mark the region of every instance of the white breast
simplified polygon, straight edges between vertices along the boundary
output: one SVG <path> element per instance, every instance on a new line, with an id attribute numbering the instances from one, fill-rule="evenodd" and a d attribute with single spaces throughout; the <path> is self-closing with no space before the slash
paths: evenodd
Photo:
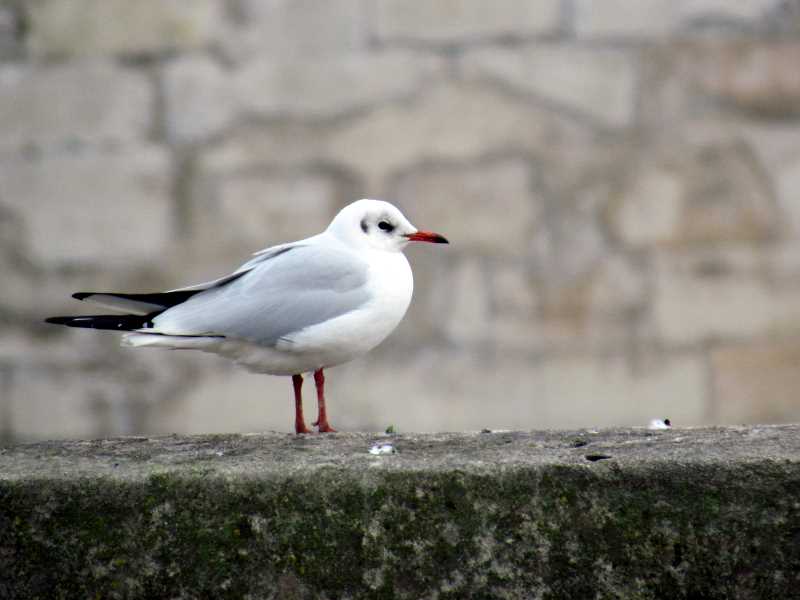
<path id="1" fill-rule="evenodd" d="M 407 260 L 402 253 L 394 252 L 375 251 L 369 261 L 370 265 L 368 284 L 370 300 L 358 309 L 322 323 L 314 325 L 292 335 L 288 346 L 279 341 L 278 348 L 299 352 L 325 353 L 335 365 L 349 360 L 374 348 L 393 331 L 403 318 L 409 305 L 413 290 L 413 277 Z"/>
<path id="2" fill-rule="evenodd" d="M 321 368 L 330 367 L 347 362 L 369 351 L 385 339 L 398 325 L 407 311 L 413 292 L 413 278 L 410 266 L 405 256 L 400 252 L 377 251 L 371 251 L 368 281 L 369 301 L 357 309 L 330 320 L 310 326 L 279 341 L 275 348 L 267 348 L 247 342 L 228 340 L 217 345 L 214 351 L 235 359 L 239 364 L 253 371 L 278 375 L 286 375 L 308 372 Z"/>

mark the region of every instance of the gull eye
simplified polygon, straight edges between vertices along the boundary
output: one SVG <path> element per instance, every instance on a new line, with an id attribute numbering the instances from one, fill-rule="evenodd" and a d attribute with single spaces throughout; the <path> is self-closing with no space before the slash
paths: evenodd
<path id="1" fill-rule="evenodd" d="M 392 224 L 384 220 L 383 220 L 378 223 L 379 230 L 380 229 L 388 233 L 392 231 L 396 228 Z"/>

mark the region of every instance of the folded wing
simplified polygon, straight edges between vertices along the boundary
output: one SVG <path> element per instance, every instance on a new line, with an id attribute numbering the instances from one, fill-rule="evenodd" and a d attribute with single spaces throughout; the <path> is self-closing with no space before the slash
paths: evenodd
<path id="1" fill-rule="evenodd" d="M 234 272 L 220 278 L 210 281 L 165 292 L 130 294 L 132 293 L 102 292 L 79 292 L 72 295 L 73 298 L 84 301 L 110 309 L 135 315 L 152 316 L 184 302 L 200 292 L 225 285 L 240 277 L 262 263 L 278 256 L 302 244 L 301 242 L 275 246 L 259 251 L 252 259 L 241 266 Z"/>
<path id="2" fill-rule="evenodd" d="M 224 281 L 211 282 L 212 286 L 198 291 L 183 302 L 167 309 L 152 320 L 154 327 L 146 329 L 146 333 L 187 336 L 222 336 L 242 339 L 265 345 L 273 345 L 282 339 L 291 341 L 291 334 L 311 326 L 356 310 L 367 302 L 370 296 L 367 286 L 367 264 L 353 252 L 335 245 L 310 245 L 293 245 L 272 253 L 259 255 Z M 193 288 L 183 288 L 182 292 L 197 291 Z"/>

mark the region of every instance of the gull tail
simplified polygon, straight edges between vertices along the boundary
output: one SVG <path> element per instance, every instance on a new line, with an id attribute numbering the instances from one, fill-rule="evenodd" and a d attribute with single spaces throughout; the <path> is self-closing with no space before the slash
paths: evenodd
<path id="1" fill-rule="evenodd" d="M 76 299 L 89 302 L 112 310 L 116 310 L 137 315 L 147 315 L 154 312 L 161 312 L 168 308 L 181 304 L 194 295 L 204 290 L 199 289 L 195 290 L 175 291 L 168 292 L 136 294 L 97 292 L 81 292 L 71 295 Z"/>
<path id="2" fill-rule="evenodd" d="M 152 327 L 152 319 L 165 310 L 185 301 L 202 290 L 192 290 L 145 294 L 106 293 L 102 292 L 81 292 L 73 294 L 73 298 L 90 302 L 112 310 L 118 310 L 128 314 L 113 315 L 61 316 L 47 318 L 44 322 L 72 327 L 120 331 L 130 331 Z"/>

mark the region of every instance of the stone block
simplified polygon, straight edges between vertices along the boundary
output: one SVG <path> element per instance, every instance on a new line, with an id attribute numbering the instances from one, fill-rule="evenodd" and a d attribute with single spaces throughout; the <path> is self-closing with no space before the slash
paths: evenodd
<path id="1" fill-rule="evenodd" d="M 405 253 L 413 270 L 414 288 L 413 297 L 406 315 L 398 327 L 380 349 L 392 349 L 396 352 L 402 352 L 404 348 L 414 348 L 442 343 L 444 339 L 444 328 L 451 310 L 454 294 L 450 288 L 452 279 L 460 264 L 460 258 L 453 251 L 440 251 L 424 244 L 415 244 L 406 249 Z"/>
<path id="2" fill-rule="evenodd" d="M 385 197 L 397 178 L 421 165 L 481 160 L 497 156 L 531 153 L 546 156 L 550 161 L 549 172 L 575 174 L 599 162 L 606 162 L 611 151 L 600 156 L 588 150 L 593 142 L 590 132 L 575 123 L 518 98 L 500 94 L 492 86 L 472 83 L 437 83 L 403 101 L 380 103 L 372 109 L 355 112 L 345 119 L 310 122 L 296 119 L 272 119 L 257 125 L 241 126 L 199 156 L 201 171 L 212 173 L 226 173 L 261 167 L 296 168 L 311 164 L 326 164 L 350 174 L 360 182 L 359 195 Z"/>
<path id="3" fill-rule="evenodd" d="M 39 329 L 43 327 L 42 321 L 45 317 L 78 312 L 89 307 L 71 299 L 71 294 L 80 291 L 100 290 L 137 291 L 157 291 L 161 286 L 153 286 L 150 278 L 141 276 L 142 270 L 156 269 L 151 263 L 144 265 L 142 261 L 120 259 L 113 263 L 106 262 L 103 255 L 95 256 L 92 264 L 70 262 L 70 256 L 46 255 L 47 262 L 42 264 L 21 264 L 8 260 L 0 253 L 0 267 L 3 271 L 7 286 L 0 300 L 0 310 L 7 315 L 12 315 L 17 325 L 30 329 Z M 46 254 L 47 245 L 39 251 Z M 27 247 L 22 248 L 28 253 Z"/>
<path id="4" fill-rule="evenodd" d="M 725 0 L 684 0 L 675 3 L 679 10 L 679 14 L 684 22 L 700 24 L 711 22 L 729 23 L 740 27 L 749 25 L 763 17 L 769 11 L 775 8 L 777 3 L 773 0 L 744 0 L 732 3 Z"/>
<path id="5" fill-rule="evenodd" d="M 24 25 L 24 19 L 21 5 L 8 3 L 0 7 L 0 60 L 19 59 L 24 55 L 24 45 L 23 41 Z"/>
<path id="6" fill-rule="evenodd" d="M 762 31 L 777 32 L 790 36 L 794 35 L 800 31 L 800 7 L 795 0 L 787 0 L 785 1 L 772 3 L 762 26 Z"/>
<path id="7" fill-rule="evenodd" d="M 118 347 L 118 334 L 85 330 L 58 329 L 52 326 L 42 326 L 38 332 L 18 330 L 0 335 L 0 370 L 8 376 L 0 403 L 8 418 L 5 429 L 18 440 L 48 439 L 79 436 L 83 438 L 136 433 L 143 425 L 138 413 L 146 413 L 148 401 L 156 402 L 165 391 L 159 387 L 170 389 L 181 369 L 166 361 L 148 364 L 144 369 L 140 357 Z"/>
<path id="8" fill-rule="evenodd" d="M 414 224 L 421 228 L 440 231 L 462 251 L 499 255 L 524 255 L 528 252 L 533 234 L 539 222 L 543 208 L 543 200 L 534 192 L 532 166 L 524 159 L 511 159 L 483 162 L 479 165 L 461 164 L 442 164 L 411 170 L 397 178 L 388 196 L 399 204 Z"/>
<path id="9" fill-rule="evenodd" d="M 218 195 L 211 201 L 213 205 L 197 207 L 196 219 L 203 222 L 200 228 L 202 237 L 210 236 L 212 231 L 216 231 L 218 239 L 246 247 L 253 251 L 272 245 L 316 235 L 326 228 L 337 211 L 337 186 L 334 180 L 324 175 L 311 173 L 284 174 L 258 174 L 233 176 L 222 179 L 218 186 Z"/>
<path id="10" fill-rule="evenodd" d="M 680 237 L 689 241 L 760 241 L 769 239 L 777 233 L 778 219 L 772 193 L 760 172 L 760 168 L 748 148 L 737 145 L 703 147 L 696 152 L 686 174 L 687 192 Z"/>
<path id="11" fill-rule="evenodd" d="M 614 254 L 607 257 L 598 267 L 592 275 L 591 287 L 589 304 L 592 315 L 598 318 L 610 318 L 628 320 L 635 314 L 643 310 L 648 300 L 647 279 L 642 265 L 633 261 L 630 257 L 624 254 Z"/>
<path id="12" fill-rule="evenodd" d="M 548 353 L 591 352 L 604 353 L 618 351 L 628 347 L 646 303 L 646 281 L 640 265 L 634 265 L 621 256 L 598 259 L 600 263 L 572 286 L 563 286 L 556 292 L 548 288 L 548 282 L 540 279 L 525 259 L 505 256 L 483 259 L 473 252 L 432 263 L 430 256 L 417 261 L 414 252 L 409 252 L 415 271 L 415 297 L 408 315 L 397 333 L 401 345 L 408 346 L 448 343 L 461 348 L 479 349 L 490 354 L 516 352 L 532 355 L 544 355 Z"/>
<path id="13" fill-rule="evenodd" d="M 764 269 L 765 275 L 769 280 L 779 286 L 793 286 L 800 283 L 800 238 L 795 237 L 786 240 L 771 247 L 768 256 L 765 260 Z M 800 326 L 800 320 L 797 325 Z"/>
<path id="14" fill-rule="evenodd" d="M 714 421 L 720 424 L 797 422 L 800 417 L 800 403 L 797 392 L 800 381 L 800 372 L 797 367 L 800 362 L 800 343 L 795 339 L 767 341 L 737 345 L 730 344 L 715 349 L 711 355 L 712 378 L 714 393 Z"/>
<path id="15" fill-rule="evenodd" d="M 576 425 L 601 427 L 619 424 L 646 426 L 653 418 L 668 418 L 680 427 L 708 423 L 707 374 L 704 357 L 697 355 L 685 354 L 661 357 L 634 369 L 629 362 L 620 356 L 568 359 L 549 361 L 543 364 L 539 390 L 543 390 L 546 404 L 541 408 L 541 420 L 550 423 L 558 423 L 560 428 Z"/>
<path id="16" fill-rule="evenodd" d="M 294 415 L 294 403 L 291 378 L 262 375 L 249 373 L 216 356 L 195 354 L 191 360 L 198 370 L 192 381 L 187 383 L 173 399 L 172 403 L 153 406 L 147 424 L 147 430 L 155 433 L 194 432 L 223 433 L 230 432 L 293 431 Z M 340 426 L 337 420 L 346 405 L 346 398 L 340 398 L 334 391 L 335 371 L 331 371 L 328 378 L 330 382 L 330 413 L 334 427 Z M 313 378 L 305 378 L 305 408 L 307 421 L 313 421 L 316 416 L 315 396 Z M 165 354 L 155 350 L 156 354 Z"/>
<path id="17" fill-rule="evenodd" d="M 113 333 L 49 327 L 47 336 L 40 332 L 38 337 L 20 331 L 12 335 L 0 335 L 0 372 L 8 373 L 9 379 L 0 404 L 0 414 L 4 409 L 8 414 L 7 430 L 17 439 L 24 440 L 72 437 L 91 438 L 113 435 L 129 435 L 157 429 L 150 421 L 175 409 L 198 372 L 191 356 L 165 351 L 140 351 L 119 347 L 119 334 Z M 71 312 L 91 312 L 72 306 Z"/>
<path id="18" fill-rule="evenodd" d="M 592 303 L 592 290 L 587 286 L 562 291 L 559 298 L 563 300 L 564 306 L 555 306 L 549 297 L 545 301 L 540 315 L 534 327 L 521 328 L 519 323 L 510 331 L 506 331 L 501 342 L 507 348 L 534 353 L 538 356 L 580 354 L 590 354 L 600 357 L 615 353 L 639 351 L 642 337 L 637 330 L 637 322 L 632 314 L 625 318 L 613 313 L 604 314 L 594 310 Z"/>
<path id="19" fill-rule="evenodd" d="M 542 321 L 542 296 L 528 264 L 524 261 L 510 261 L 506 259 L 493 261 L 487 266 L 485 282 L 481 284 L 488 296 L 489 315 L 486 339 L 482 341 L 483 347 L 490 347 L 499 351 L 540 352 L 548 343 L 543 334 L 544 328 Z M 470 321 L 463 321 L 458 327 L 470 328 Z M 444 292 L 450 294 L 448 285 Z M 445 310 L 444 315 L 450 314 Z"/>
<path id="20" fill-rule="evenodd" d="M 367 6 L 360 2 L 349 0 L 329 0 L 322 3 L 311 0 L 232 0 L 229 4 L 233 19 L 231 26 L 227 27 L 221 41 L 221 46 L 226 55 L 236 63 L 258 56 L 280 56 L 297 59 L 315 59 L 365 51 L 368 45 L 367 22 Z"/>
<path id="21" fill-rule="evenodd" d="M 551 209 L 544 222 L 544 226 L 539 228 L 533 237 L 529 253 L 532 267 L 545 284 L 546 303 L 550 305 L 562 303 L 561 292 L 569 294 L 584 287 L 589 283 L 591 275 L 607 253 L 607 242 L 600 225 L 602 212 L 607 202 L 607 192 L 602 189 L 593 189 L 591 185 L 588 189 L 573 190 L 569 198 L 557 197 L 548 200 Z"/>
<path id="22" fill-rule="evenodd" d="M 380 41 L 412 41 L 443 44 L 465 43 L 490 38 L 527 37 L 554 33 L 560 28 L 561 6 L 557 0 L 502 0 L 488 4 L 479 0 L 469 0 L 458 2 L 423 2 L 410 4 L 401 0 L 380 0 L 373 5 L 374 33 Z"/>
<path id="23" fill-rule="evenodd" d="M 144 139 L 152 126 L 152 107 L 154 95 L 147 79 L 143 74 L 102 61 L 79 61 L 60 65 L 0 64 L 0 128 L 4 132 L 0 141 L 0 150 L 7 153 L 26 147 L 61 147 L 76 143 L 127 142 Z"/>
<path id="24" fill-rule="evenodd" d="M 19 368 L 12 371 L 12 378 L 2 401 L 9 420 L 5 425 L 17 440 L 73 438 L 90 438 L 98 435 L 97 413 L 93 409 L 92 400 L 102 398 L 112 402 L 119 402 L 124 392 L 111 376 L 100 376 L 96 373 L 62 370 L 52 368 L 44 369 Z"/>
<path id="25" fill-rule="evenodd" d="M 706 399 L 706 376 L 703 359 L 692 355 L 665 357 L 635 370 L 620 354 L 600 360 L 587 357 L 565 357 L 537 363 L 517 353 L 452 351 L 436 346 L 393 348 L 398 341 L 390 337 L 382 348 L 364 358 L 327 371 L 328 406 L 332 424 L 344 431 L 382 431 L 393 424 L 401 431 L 431 431 L 581 427 L 597 427 L 617 425 L 646 425 L 650 419 L 668 417 L 684 427 L 708 422 Z M 168 405 L 151 407 L 147 431 L 167 433 L 258 431 L 269 429 L 289 432 L 293 425 L 293 404 L 290 378 L 249 374 L 214 356 L 191 357 L 199 369 L 193 381 Z M 304 385 L 306 417 L 314 417 L 316 410 L 314 387 L 308 377 Z M 502 398 L 502 402 L 487 402 L 487 398 Z"/>
<path id="26" fill-rule="evenodd" d="M 649 38 L 666 35 L 675 25 L 680 2 L 669 0 L 641 0 L 634 2 L 627 0 L 607 0 L 601 3 L 590 0 L 574 0 L 574 26 L 578 36 L 587 38 L 600 37 L 630 37 Z"/>
<path id="27" fill-rule="evenodd" d="M 730 339 L 741 340 L 782 330 L 800 318 L 794 304 L 798 299 L 798 291 L 794 289 L 781 289 L 771 284 L 766 276 L 761 254 L 745 247 L 687 252 L 657 252 L 654 262 L 655 287 L 651 318 L 655 336 L 669 344 L 693 344 L 716 339 Z"/>
<path id="28" fill-rule="evenodd" d="M 230 79 L 224 69 L 215 61 L 203 55 L 186 55 L 171 61 L 162 69 L 161 77 L 164 105 L 164 126 L 167 139 L 174 143 L 194 143 L 204 141 L 222 132 L 232 122 L 236 112 L 236 102 L 230 87 Z"/>
<path id="29" fill-rule="evenodd" d="M 785 219 L 784 223 L 794 238 L 800 238 L 800 150 L 793 159 L 786 160 L 784 164 L 778 167 L 775 181 L 779 205 Z"/>
<path id="30" fill-rule="evenodd" d="M 703 26 L 716 25 L 720 28 L 745 27 L 760 17 L 773 4 L 772 0 L 748 0 L 733 3 L 722 0 L 637 0 L 607 0 L 601 3 L 590 0 L 576 0 L 574 4 L 575 28 L 579 37 L 641 38 L 664 37 L 680 29 L 694 24 Z"/>
<path id="31" fill-rule="evenodd" d="M 337 128 L 321 141 L 328 159 L 364 175 L 369 193 L 378 193 L 385 189 L 384 177 L 427 161 L 467 160 L 512 150 L 529 150 L 541 152 L 586 140 L 585 132 L 526 101 L 499 94 L 493 88 L 473 83 L 446 83 L 433 86 L 411 102 L 384 105 Z"/>
<path id="32" fill-rule="evenodd" d="M 241 109 L 248 113 L 267 116 L 289 116 L 301 118 L 316 118 L 331 117 L 411 95 L 442 73 L 443 63 L 439 58 L 404 52 L 380 52 L 376 53 L 316 58 L 298 64 L 297 60 L 284 60 L 267 57 L 247 64 L 237 71 L 231 84 Z"/>
<path id="33" fill-rule="evenodd" d="M 144 264 L 163 255 L 170 244 L 173 231 L 173 209 L 170 193 L 171 180 L 169 159 L 164 151 L 155 147 L 144 146 L 111 153 L 89 152 L 30 160 L 8 160 L 0 163 L 0 206 L 18 215 L 27 240 L 26 252 L 31 260 L 43 265 L 101 265 L 110 268 L 114 265 Z"/>
<path id="34" fill-rule="evenodd" d="M 230 272 L 249 259 L 252 253 L 269 246 L 314 235 L 325 229 L 340 206 L 355 199 L 348 192 L 347 185 L 330 173 L 312 169 L 303 171 L 262 171 L 236 172 L 223 175 L 202 175 L 193 192 L 187 218 L 187 235 L 173 261 L 174 271 L 182 284 L 187 285 L 216 278 Z"/>
<path id="35" fill-rule="evenodd" d="M 690 76 L 692 65 L 684 57 L 691 52 L 686 48 L 692 46 L 690 41 L 684 38 L 672 40 L 668 43 L 644 45 L 637 55 L 640 67 L 637 105 L 638 109 L 638 125 L 651 136 L 658 136 L 658 140 L 680 140 L 691 135 L 692 130 L 685 123 L 693 117 L 702 125 L 713 117 L 704 107 Z"/>
<path id="36" fill-rule="evenodd" d="M 25 329 L 26 322 L 21 320 L 16 323 L 14 328 L 5 328 L 0 334 L 0 365 L 9 368 L 20 368 L 29 369 L 29 374 L 39 368 L 52 371 L 72 369 L 77 370 L 98 364 L 109 358 L 109 349 L 114 343 L 108 336 L 85 330 L 58 328 L 42 323 L 45 313 L 40 312 L 37 316 L 37 330 Z M 74 309 L 81 306 L 72 298 L 62 301 L 63 306 L 68 304 Z M 30 380 L 28 376 L 14 377 L 16 383 L 23 385 Z"/>
<path id="37" fill-rule="evenodd" d="M 733 122 L 720 120 L 713 125 L 712 129 L 719 138 L 721 134 L 743 141 L 752 152 L 754 161 L 770 183 L 779 211 L 779 228 L 785 235 L 800 239 L 800 204 L 797 200 L 800 187 L 800 122 L 788 120 L 737 120 Z"/>
<path id="38" fill-rule="evenodd" d="M 631 173 L 609 210 L 612 230 L 626 243 L 636 247 L 666 245 L 763 241 L 774 238 L 779 233 L 779 215 L 772 193 L 760 172 L 760 166 L 748 148 L 740 145 L 720 143 L 683 150 L 668 160 L 642 164 Z"/>
<path id="39" fill-rule="evenodd" d="M 562 239 L 550 252 L 554 254 L 534 268 L 540 295 L 539 310 L 533 327 L 522 322 L 512 326 L 501 342 L 509 343 L 517 332 L 525 333 L 528 339 L 526 345 L 518 347 L 531 351 L 555 354 L 588 352 L 598 356 L 629 349 L 640 326 L 641 314 L 647 303 L 647 281 L 641 266 L 624 255 L 609 252 L 596 229 L 578 221 L 576 226 L 574 248 L 569 238 Z"/>
<path id="40" fill-rule="evenodd" d="M 491 321 L 491 310 L 490 299 L 486 289 L 487 275 L 480 262 L 473 260 L 460 261 L 447 281 L 448 297 L 447 310 L 441 314 L 441 328 L 448 341 L 458 345 L 485 342 L 490 333 Z"/>
<path id="41" fill-rule="evenodd" d="M 240 125 L 223 138 L 203 148 L 198 157 L 199 170 L 203 173 L 216 175 L 266 167 L 291 168 L 316 163 L 326 158 L 323 146 L 330 136 L 330 127 L 316 123 L 308 123 L 293 119 L 275 119 L 265 123 Z"/>
<path id="42" fill-rule="evenodd" d="M 757 39 L 753 40 L 705 43 L 698 45 L 692 55 L 691 72 L 695 83 L 699 89 L 730 106 L 763 116 L 784 118 L 800 116 L 800 71 L 796 68 L 800 59 L 800 42 L 789 40 L 771 41 Z"/>
<path id="43" fill-rule="evenodd" d="M 732 135 L 745 142 L 758 158 L 760 164 L 770 176 L 775 176 L 777 168 L 781 168 L 793 164 L 800 159 L 800 121 L 788 120 L 733 120 L 721 118 L 714 125 L 718 135 Z"/>
<path id="44" fill-rule="evenodd" d="M 336 379 L 337 396 L 347 400 L 340 419 L 342 427 L 370 431 L 381 431 L 391 424 L 399 431 L 437 431 L 480 430 L 484 428 L 509 429 L 524 429 L 535 422 L 536 406 L 534 396 L 538 381 L 538 372 L 530 365 L 518 360 L 497 361 L 488 357 L 484 360 L 463 350 L 454 352 L 425 346 L 398 356 L 376 357 L 347 364 L 332 372 L 330 380 Z M 502 402 L 486 402 L 490 398 L 502 398 Z M 370 386 L 362 386 L 366 376 L 370 379 Z M 397 381 L 404 381 L 404 386 L 398 386 Z M 545 426 L 543 421 L 535 426 Z"/>
<path id="45" fill-rule="evenodd" d="M 557 44 L 541 44 L 525 48 L 509 50 L 494 48 L 482 49 L 467 53 L 461 61 L 462 70 L 468 77 L 481 78 L 497 81 L 519 91 L 578 112 L 597 120 L 604 125 L 618 127 L 630 126 L 635 118 L 636 100 L 636 64 L 627 53 L 615 49 L 597 48 L 587 48 Z"/>
<path id="46" fill-rule="evenodd" d="M 685 183 L 681 178 L 680 174 L 665 168 L 654 166 L 642 169 L 634 175 L 627 185 L 619 202 L 612 211 L 612 229 L 621 239 L 633 246 L 644 246 L 662 243 L 675 239 L 680 226 L 685 200 Z"/>
<path id="47" fill-rule="evenodd" d="M 30 26 L 27 45 L 34 56 L 65 56 L 95 54 L 123 54 L 134 55 L 206 47 L 217 39 L 224 16 L 222 3 L 218 0 L 139 0 L 132 2 L 125 0 L 35 0 L 27 4 Z"/>
<path id="48" fill-rule="evenodd" d="M 432 431 L 590 427 L 618 425 L 646 425 L 653 418 L 670 418 L 682 425 L 697 425 L 707 421 L 707 375 L 702 357 L 691 355 L 666 357 L 635 370 L 620 354 L 605 358 L 565 357 L 540 362 L 525 358 L 521 353 L 445 351 L 428 347 L 389 359 L 374 357 L 352 363 L 330 372 L 340 402 L 345 402 L 339 410 L 342 427 L 370 431 L 381 430 L 392 423 L 401 431 Z M 366 377 L 371 385 L 363 386 Z M 405 384 L 398 389 L 397 381 Z"/>

